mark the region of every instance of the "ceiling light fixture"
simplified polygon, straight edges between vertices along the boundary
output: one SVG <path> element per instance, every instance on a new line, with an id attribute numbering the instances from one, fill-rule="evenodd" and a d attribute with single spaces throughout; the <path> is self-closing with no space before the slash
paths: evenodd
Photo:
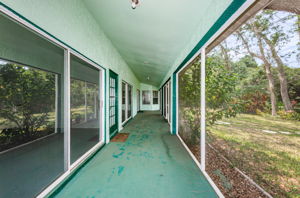
<path id="1" fill-rule="evenodd" d="M 139 3 L 139 0 L 131 0 L 132 2 L 131 6 L 133 10 L 134 9 L 135 9 Z"/>

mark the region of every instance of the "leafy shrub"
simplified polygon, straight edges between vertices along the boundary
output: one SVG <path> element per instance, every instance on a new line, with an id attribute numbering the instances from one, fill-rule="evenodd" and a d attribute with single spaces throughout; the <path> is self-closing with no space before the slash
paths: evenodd
<path id="1" fill-rule="evenodd" d="M 266 94 L 257 91 L 257 92 L 248 93 L 244 95 L 241 97 L 244 102 L 243 107 L 243 112 L 246 113 L 256 113 L 256 115 L 258 111 L 263 112 L 264 112 L 267 110 L 266 105 L 268 101 L 268 97 Z"/>
<path id="2" fill-rule="evenodd" d="M 293 120 L 300 121 L 300 113 L 292 111 L 288 112 L 284 111 L 278 111 L 277 113 L 282 119 L 289 120 Z"/>

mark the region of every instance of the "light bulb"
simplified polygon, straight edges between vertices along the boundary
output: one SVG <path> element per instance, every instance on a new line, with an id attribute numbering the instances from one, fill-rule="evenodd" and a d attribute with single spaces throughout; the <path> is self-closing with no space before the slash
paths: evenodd
<path id="1" fill-rule="evenodd" d="M 132 9 L 135 9 L 137 5 L 135 4 L 137 3 L 133 2 L 132 3 L 131 7 L 132 5 Z"/>

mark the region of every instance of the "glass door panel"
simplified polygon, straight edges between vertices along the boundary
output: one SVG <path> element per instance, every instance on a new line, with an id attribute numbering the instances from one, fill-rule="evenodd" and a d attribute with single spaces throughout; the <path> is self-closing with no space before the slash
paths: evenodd
<path id="1" fill-rule="evenodd" d="M 125 122 L 126 118 L 126 86 L 125 82 L 122 82 L 122 123 Z"/>
<path id="2" fill-rule="evenodd" d="M 112 71 L 110 69 L 109 86 L 109 118 L 110 136 L 111 136 L 116 132 L 118 131 L 118 75 Z"/>
<path id="3" fill-rule="evenodd" d="M 97 69 L 75 56 L 71 55 L 71 110 L 71 142 L 70 146 L 71 150 L 71 163 L 73 163 L 77 160 L 84 154 L 88 151 L 100 141 L 100 118 L 99 116 L 100 112 L 99 91 L 100 73 Z"/>
<path id="4" fill-rule="evenodd" d="M 127 111 L 127 119 L 131 117 L 132 113 L 132 88 L 129 84 L 128 86 L 128 90 L 127 101 L 128 101 L 127 108 L 128 106 Z"/>

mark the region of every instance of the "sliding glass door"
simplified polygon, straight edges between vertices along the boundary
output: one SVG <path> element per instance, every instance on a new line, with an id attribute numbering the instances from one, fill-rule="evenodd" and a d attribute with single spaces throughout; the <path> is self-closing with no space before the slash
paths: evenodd
<path id="1" fill-rule="evenodd" d="M 73 163 L 94 146 L 100 141 L 100 134 L 99 91 L 100 74 L 99 70 L 75 56 L 71 55 L 71 110 L 71 151 L 71 163 Z"/>
<path id="2" fill-rule="evenodd" d="M 127 93 L 128 91 L 127 96 L 128 101 L 127 114 L 127 118 L 131 118 L 132 114 L 132 85 L 131 87 L 128 83 L 127 85 Z"/>
<path id="3" fill-rule="evenodd" d="M 141 111 L 140 110 L 140 91 L 141 90 L 137 89 L 137 112 Z"/>
<path id="4" fill-rule="evenodd" d="M 28 198 L 35 197 L 50 186 L 56 180 L 64 177 L 87 156 L 98 148 L 103 140 L 102 128 L 103 124 L 102 116 L 104 112 L 100 104 L 100 97 L 103 101 L 103 70 L 79 55 L 72 54 L 69 49 L 58 44 L 54 40 L 46 39 L 0 13 L 0 147 L 0 197 L 17 197 Z"/>
<path id="5" fill-rule="evenodd" d="M 63 92 L 64 50 L 20 25 L 0 14 L 0 127 L 0 197 L 20 197 L 25 198 L 34 197 L 57 178 L 65 172 L 64 165 L 64 132 L 62 128 L 63 122 Z"/>
<path id="6" fill-rule="evenodd" d="M 170 82 L 169 80 L 163 87 L 161 90 L 162 92 L 162 111 L 163 115 L 168 122 L 169 124 L 171 119 L 170 114 L 171 116 L 170 111 L 171 95 Z"/>
<path id="7" fill-rule="evenodd" d="M 124 82 L 122 82 L 122 122 L 123 124 L 126 120 L 126 116 L 127 118 L 126 113 L 127 106 L 126 103 L 126 96 L 127 98 L 126 89 L 126 83 Z"/>
<path id="8" fill-rule="evenodd" d="M 123 124 L 127 122 L 132 116 L 132 86 L 127 83 L 124 80 L 122 83 L 122 122 Z"/>

